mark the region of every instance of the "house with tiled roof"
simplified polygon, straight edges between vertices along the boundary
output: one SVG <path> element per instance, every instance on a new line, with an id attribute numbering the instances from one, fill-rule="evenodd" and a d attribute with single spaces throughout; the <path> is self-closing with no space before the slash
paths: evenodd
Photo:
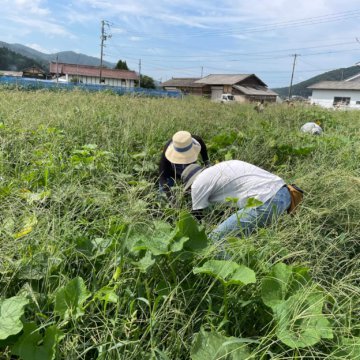
<path id="1" fill-rule="evenodd" d="M 206 86 L 205 88 L 203 84 L 200 84 L 195 82 L 201 78 L 173 78 L 171 79 L 166 81 L 162 83 L 161 82 L 161 87 L 165 90 L 171 91 L 178 90 L 185 94 L 201 95 L 210 95 L 210 88 Z"/>
<path id="2" fill-rule="evenodd" d="M 185 91 L 182 89 L 186 87 L 187 93 L 206 96 L 214 100 L 220 99 L 221 95 L 225 93 L 234 95 L 235 99 L 240 102 L 259 101 L 263 100 L 269 102 L 276 102 L 277 93 L 269 89 L 265 83 L 254 74 L 212 74 L 202 78 L 175 78 L 161 84 L 167 90 L 170 86 L 174 89 Z"/>
<path id="3" fill-rule="evenodd" d="M 318 83 L 312 85 L 307 88 L 312 89 L 311 103 L 324 107 L 329 108 L 349 108 L 360 109 L 360 74 L 359 74 L 347 79 L 343 81 L 322 81 Z"/>
<path id="4" fill-rule="evenodd" d="M 103 85 L 131 88 L 135 86 L 135 81 L 140 79 L 139 78 L 135 71 L 112 69 L 101 67 L 84 65 L 60 63 L 56 62 L 50 62 L 50 72 L 53 78 L 60 81 L 73 82 L 77 82 L 85 84 L 105 84 Z"/>

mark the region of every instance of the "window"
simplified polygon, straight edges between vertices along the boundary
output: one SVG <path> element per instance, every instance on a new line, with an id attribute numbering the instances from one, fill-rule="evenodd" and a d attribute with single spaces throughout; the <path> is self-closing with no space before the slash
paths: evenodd
<path id="1" fill-rule="evenodd" d="M 356 105 L 360 105 L 360 101 L 356 101 Z"/>
<path id="2" fill-rule="evenodd" d="M 349 105 L 351 98 L 349 97 L 334 97 L 333 106 Z"/>

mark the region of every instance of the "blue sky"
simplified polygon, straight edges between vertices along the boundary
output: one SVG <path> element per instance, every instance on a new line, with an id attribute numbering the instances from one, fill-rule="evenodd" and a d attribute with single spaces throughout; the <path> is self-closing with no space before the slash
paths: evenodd
<path id="1" fill-rule="evenodd" d="M 0 40 L 10 43 L 19 43 L 46 53 L 71 50 L 100 58 L 100 43 L 101 21 L 106 20 L 106 33 L 111 36 L 105 41 L 104 60 L 116 63 L 119 59 L 125 60 L 131 69 L 138 71 L 141 58 L 141 73 L 163 81 L 175 77 L 198 77 L 210 74 L 245 74 L 254 73 L 270 87 L 289 86 L 294 55 L 298 54 L 293 82 L 297 83 L 320 73 L 338 68 L 351 66 L 360 61 L 360 0 L 252 0 L 103 0 L 1 0 L 0 25 Z"/>

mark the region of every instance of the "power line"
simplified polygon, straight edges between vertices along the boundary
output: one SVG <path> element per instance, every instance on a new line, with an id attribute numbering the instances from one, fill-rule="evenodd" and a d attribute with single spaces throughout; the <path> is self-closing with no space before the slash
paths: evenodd
<path id="1" fill-rule="evenodd" d="M 196 58 L 194 59 L 213 58 L 221 58 L 225 56 L 257 56 L 269 59 L 273 58 L 268 55 L 284 52 L 288 53 L 283 57 L 287 57 L 289 51 L 300 51 L 305 52 L 303 51 L 314 49 L 325 48 L 333 46 L 344 46 L 356 43 L 353 41 L 350 42 L 336 43 L 316 46 L 297 48 L 288 48 L 268 51 L 256 52 L 249 52 L 245 53 L 239 52 L 229 52 L 219 55 L 218 51 L 212 54 L 198 55 L 165 55 L 141 54 L 141 57 L 161 57 L 161 59 L 168 58 L 172 58 L 179 59 L 177 58 L 185 59 L 189 59 Z M 112 45 L 113 48 L 121 48 L 116 45 Z M 137 56 L 133 54 L 132 56 Z M 218 61 L 217 59 L 213 61 Z"/>
<path id="2" fill-rule="evenodd" d="M 202 37 L 206 35 L 211 36 L 221 36 L 234 35 L 234 32 L 240 32 L 244 34 L 269 31 L 274 30 L 291 27 L 298 27 L 334 22 L 360 17 L 360 10 L 352 10 L 343 12 L 327 14 L 314 17 L 303 18 L 281 22 L 266 24 L 263 25 L 245 28 L 231 28 L 228 30 L 224 30 L 224 29 L 196 32 L 188 34 L 180 34 L 185 37 Z M 157 33 L 153 32 L 149 33 L 137 32 L 131 32 L 135 36 L 141 36 L 173 39 L 175 35 L 168 32 L 164 33 Z M 177 39 L 180 35 L 178 34 L 176 35 Z"/>

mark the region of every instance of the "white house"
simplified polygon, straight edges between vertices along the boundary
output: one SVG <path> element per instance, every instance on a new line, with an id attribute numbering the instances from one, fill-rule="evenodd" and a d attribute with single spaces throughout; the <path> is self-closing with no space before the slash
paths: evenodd
<path id="1" fill-rule="evenodd" d="M 100 84 L 100 77 L 101 79 L 101 84 L 112 86 L 131 88 L 135 86 L 135 80 L 139 80 L 139 76 L 134 71 L 102 68 L 94 66 L 50 62 L 50 73 L 61 81 L 72 82 L 79 82 L 85 84 Z"/>
<path id="2" fill-rule="evenodd" d="M 311 103 L 322 106 L 328 108 L 340 108 L 338 107 L 345 108 L 360 109 L 360 74 L 354 76 L 343 81 L 323 81 L 310 86 L 308 88 L 312 89 Z"/>

